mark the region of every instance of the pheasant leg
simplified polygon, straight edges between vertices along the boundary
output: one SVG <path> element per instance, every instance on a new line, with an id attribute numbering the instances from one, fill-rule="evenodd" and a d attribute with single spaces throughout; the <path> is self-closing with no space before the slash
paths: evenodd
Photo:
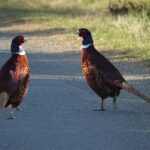
<path id="1" fill-rule="evenodd" d="M 118 109 L 116 101 L 117 100 L 115 96 L 113 99 L 113 104 L 114 110 L 117 110 Z"/>

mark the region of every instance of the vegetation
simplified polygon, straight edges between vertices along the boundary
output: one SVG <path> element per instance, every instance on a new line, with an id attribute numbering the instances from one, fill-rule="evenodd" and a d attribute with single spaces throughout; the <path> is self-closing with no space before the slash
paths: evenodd
<path id="1" fill-rule="evenodd" d="M 116 53 L 125 53 L 133 57 L 146 60 L 150 59 L 150 21 L 150 5 L 149 0 L 92 0 L 43 0 L 32 0 L 28 1 L 20 0 L 0 0 L 0 18 L 1 22 L 0 24 L 1 28 L 6 24 L 20 23 L 24 24 L 41 26 L 42 29 L 58 29 L 58 31 L 65 31 L 65 34 L 61 35 L 63 36 L 62 40 L 73 41 L 76 43 L 77 39 L 69 34 L 75 32 L 78 28 L 83 27 L 89 28 L 92 32 L 96 47 L 103 50 L 111 50 Z M 117 12 L 117 14 L 112 14 L 110 9 L 120 9 L 125 7 L 129 10 L 124 14 Z M 35 31 L 33 26 L 29 29 Z M 59 34 L 57 34 L 57 35 L 59 39 Z"/>
<path id="2" fill-rule="evenodd" d="M 136 15 L 138 12 L 138 14 L 142 14 L 144 13 L 148 16 L 150 16 L 150 1 L 148 0 L 111 0 L 109 3 L 109 7 L 110 11 L 114 14 L 127 14 L 132 13 Z"/>

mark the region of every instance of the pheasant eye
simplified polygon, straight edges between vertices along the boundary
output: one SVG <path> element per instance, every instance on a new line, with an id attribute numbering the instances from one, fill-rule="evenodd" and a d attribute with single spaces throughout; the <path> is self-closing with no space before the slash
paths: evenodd
<path id="1" fill-rule="evenodd" d="M 18 39 L 19 40 L 21 40 L 20 36 Z"/>
<path id="2" fill-rule="evenodd" d="M 82 35 L 85 36 L 86 36 L 86 32 L 84 31 L 82 31 Z"/>

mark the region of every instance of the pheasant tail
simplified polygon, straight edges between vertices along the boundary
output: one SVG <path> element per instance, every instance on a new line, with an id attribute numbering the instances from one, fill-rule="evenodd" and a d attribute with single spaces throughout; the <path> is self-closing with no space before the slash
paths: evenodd
<path id="1" fill-rule="evenodd" d="M 122 88 L 135 95 L 141 98 L 147 102 L 150 103 L 150 98 L 146 96 L 134 87 L 126 82 L 123 82 L 122 84 Z"/>
<path id="2" fill-rule="evenodd" d="M 0 111 L 4 108 L 9 98 L 9 97 L 8 93 L 4 92 L 1 92 L 0 95 Z"/>

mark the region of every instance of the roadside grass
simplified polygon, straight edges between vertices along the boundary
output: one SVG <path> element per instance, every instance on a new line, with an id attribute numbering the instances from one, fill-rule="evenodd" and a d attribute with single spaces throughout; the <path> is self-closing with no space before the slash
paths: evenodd
<path id="1" fill-rule="evenodd" d="M 125 53 L 134 58 L 137 59 L 149 60 L 150 58 L 150 21 L 146 11 L 142 11 L 142 13 L 138 14 L 119 15 L 115 16 L 111 15 L 108 8 L 109 0 L 75 0 L 77 1 L 71 0 L 32 0 L 28 1 L 16 0 L 0 0 L 0 18 L 1 22 L 0 24 L 0 28 L 4 28 L 7 26 L 14 26 L 17 24 L 22 24 L 22 26 L 29 26 L 24 28 L 25 31 L 35 32 L 34 26 L 38 26 L 37 30 L 42 30 L 46 29 L 48 30 L 57 29 L 58 34 L 55 36 L 56 40 L 60 38 L 59 31 L 61 35 L 61 39 L 64 44 L 63 48 L 65 48 L 65 43 L 73 43 L 75 47 L 80 47 L 79 40 L 72 34 L 75 32 L 81 27 L 89 28 L 92 32 L 96 48 L 103 51 L 111 50 L 116 54 L 121 53 Z"/>

